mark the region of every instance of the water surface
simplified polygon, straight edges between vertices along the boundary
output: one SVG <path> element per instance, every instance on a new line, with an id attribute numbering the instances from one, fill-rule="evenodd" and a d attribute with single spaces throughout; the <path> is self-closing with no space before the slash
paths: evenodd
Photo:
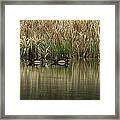
<path id="1" fill-rule="evenodd" d="M 20 95 L 20 99 L 23 100 L 99 100 L 100 98 L 100 88 L 99 67 L 99 63 L 97 62 L 91 61 L 93 62 L 79 61 L 75 61 L 67 67 L 61 66 L 56 66 L 58 65 L 46 67 L 34 66 L 27 66 L 26 64 L 22 64 L 21 62 L 20 70 L 21 68 L 21 72 Z"/>

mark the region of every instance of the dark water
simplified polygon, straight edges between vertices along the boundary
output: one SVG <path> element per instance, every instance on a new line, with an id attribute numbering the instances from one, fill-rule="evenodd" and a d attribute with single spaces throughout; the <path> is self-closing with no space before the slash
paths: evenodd
<path id="1" fill-rule="evenodd" d="M 69 67 L 59 66 L 51 66 L 47 68 L 45 67 L 41 67 L 37 66 L 37 67 L 26 66 L 25 64 L 21 64 L 21 74 L 20 99 L 23 100 L 99 100 L 100 98 L 100 88 L 99 67 L 99 63 L 95 62 L 89 62 L 81 61 L 83 62 L 77 61 L 75 63 L 74 61 Z"/>

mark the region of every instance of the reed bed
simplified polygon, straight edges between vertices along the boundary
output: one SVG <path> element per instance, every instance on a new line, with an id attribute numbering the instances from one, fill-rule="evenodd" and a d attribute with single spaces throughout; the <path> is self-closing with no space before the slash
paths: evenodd
<path id="1" fill-rule="evenodd" d="M 100 57 L 100 52 L 99 48 L 100 42 L 100 21 L 98 20 L 20 20 L 20 56 L 22 61 L 33 61 L 36 59 L 43 59 L 49 61 L 52 59 L 64 59 L 62 58 L 69 59 L 67 58 L 74 59 L 84 59 L 89 61 L 89 60 L 93 59 L 99 61 Z"/>

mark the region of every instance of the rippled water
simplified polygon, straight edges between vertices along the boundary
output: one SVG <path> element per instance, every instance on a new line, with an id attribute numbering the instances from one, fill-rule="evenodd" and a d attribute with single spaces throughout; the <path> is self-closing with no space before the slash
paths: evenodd
<path id="1" fill-rule="evenodd" d="M 45 67 L 41 67 L 37 66 L 35 67 L 29 66 L 24 65 L 26 64 L 21 64 L 21 75 L 20 94 L 20 99 L 23 100 L 99 100 L 100 98 L 100 88 L 99 67 L 99 63 L 97 62 L 89 62 L 81 61 L 78 61 L 74 62 L 67 67 L 61 66 L 51 66 L 47 68 Z"/>

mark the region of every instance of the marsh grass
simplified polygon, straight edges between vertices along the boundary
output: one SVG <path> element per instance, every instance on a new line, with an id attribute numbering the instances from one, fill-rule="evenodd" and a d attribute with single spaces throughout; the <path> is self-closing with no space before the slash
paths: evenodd
<path id="1" fill-rule="evenodd" d="M 100 42 L 100 21 L 98 20 L 21 20 L 20 23 L 20 53 L 21 61 L 33 61 L 36 59 L 43 59 L 48 61 L 56 59 L 84 59 L 88 61 L 92 59 L 99 61 L 100 57 L 100 52 L 99 48 Z"/>

